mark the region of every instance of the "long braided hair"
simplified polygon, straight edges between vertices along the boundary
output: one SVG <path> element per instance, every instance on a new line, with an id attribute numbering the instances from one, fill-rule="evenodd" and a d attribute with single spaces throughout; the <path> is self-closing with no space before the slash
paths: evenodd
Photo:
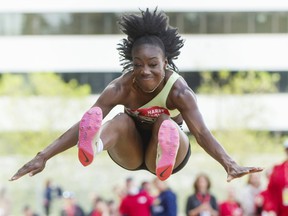
<path id="1" fill-rule="evenodd" d="M 180 53 L 180 49 L 184 46 L 184 40 L 179 36 L 177 28 L 170 26 L 168 22 L 168 16 L 163 12 L 157 12 L 157 8 L 151 13 L 147 7 L 146 11 L 140 10 L 140 15 L 134 14 L 127 14 L 122 16 L 119 21 L 120 30 L 127 35 L 127 38 L 123 39 L 121 43 L 119 43 L 117 49 L 119 52 L 121 65 L 123 66 L 123 71 L 129 71 L 133 69 L 132 54 L 132 49 L 134 45 L 147 44 L 155 45 L 159 46 L 162 50 L 168 62 L 168 68 L 174 71 L 178 72 L 178 69 L 174 63 L 173 60 L 177 59 Z"/>

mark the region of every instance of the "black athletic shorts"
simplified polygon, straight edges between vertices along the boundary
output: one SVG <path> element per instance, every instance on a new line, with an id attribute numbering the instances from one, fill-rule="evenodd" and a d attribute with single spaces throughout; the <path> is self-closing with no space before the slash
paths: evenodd
<path id="1" fill-rule="evenodd" d="M 152 131 L 150 130 L 143 129 L 140 127 L 139 126 L 139 122 L 136 122 L 134 118 L 131 119 L 134 119 L 135 123 L 137 129 L 140 134 L 142 140 L 144 144 L 143 146 L 143 150 L 144 154 L 145 154 L 146 150 L 147 146 L 150 141 L 152 135 Z M 186 155 L 182 162 L 175 168 L 174 167 L 173 174 L 181 170 L 187 163 L 190 157 L 191 153 L 191 145 L 189 144 L 188 150 Z M 142 170 L 146 170 L 154 174 L 156 174 L 150 171 L 149 171 L 144 160 L 143 162 L 138 168 L 134 169 L 128 169 L 124 167 L 117 163 L 109 153 L 109 150 L 108 153 L 111 159 L 117 164 L 123 168 L 127 170 L 133 171 Z M 182 129 L 181 125 L 178 126 Z M 145 155 L 142 157 L 145 158 Z"/>

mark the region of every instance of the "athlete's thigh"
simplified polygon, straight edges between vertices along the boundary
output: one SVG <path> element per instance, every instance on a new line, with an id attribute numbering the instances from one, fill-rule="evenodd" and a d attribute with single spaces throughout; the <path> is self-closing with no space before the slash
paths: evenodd
<path id="1" fill-rule="evenodd" d="M 177 155 L 175 164 L 174 169 L 178 167 L 183 161 L 186 157 L 190 146 L 190 142 L 188 137 L 186 133 L 178 126 L 178 129 L 180 137 L 180 143 Z"/>
<path id="2" fill-rule="evenodd" d="M 141 137 L 138 131 L 132 118 L 125 113 L 121 113 L 116 116 L 112 119 L 106 122 L 101 129 L 101 133 L 100 137 L 104 144 L 104 147 L 108 152 L 111 158 L 119 165 L 127 169 L 135 169 L 139 167 L 143 162 L 143 154 L 144 156 Z"/>
<path id="3" fill-rule="evenodd" d="M 159 129 L 158 125 L 155 125 L 156 128 L 152 131 L 152 136 L 146 151 L 145 154 L 145 162 L 147 167 L 150 171 L 155 172 L 156 166 L 156 160 L 158 141 L 158 133 Z M 185 133 L 176 123 L 178 129 L 180 142 L 179 143 L 179 147 L 176 158 L 174 169 L 178 167 L 185 159 L 189 149 L 189 145 L 190 145 L 188 136 Z M 161 123 L 162 122 L 160 122 L 159 127 Z"/>

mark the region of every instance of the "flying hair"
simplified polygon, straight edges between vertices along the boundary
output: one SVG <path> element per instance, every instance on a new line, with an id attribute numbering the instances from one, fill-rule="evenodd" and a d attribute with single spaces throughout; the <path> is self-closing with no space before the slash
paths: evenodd
<path id="1" fill-rule="evenodd" d="M 118 22 L 120 29 L 123 33 L 127 35 L 127 38 L 122 39 L 121 43 L 119 43 L 117 49 L 119 52 L 121 65 L 123 66 L 123 71 L 129 71 L 133 69 L 132 54 L 132 49 L 135 44 L 139 45 L 141 44 L 148 43 L 154 45 L 158 45 L 162 49 L 164 54 L 167 59 L 168 63 L 168 68 L 173 70 L 177 72 L 179 70 L 176 66 L 173 61 L 177 59 L 180 53 L 180 49 L 184 46 L 184 40 L 180 37 L 178 33 L 178 29 L 173 27 L 169 25 L 169 19 L 167 15 L 163 12 L 158 12 L 157 8 L 151 13 L 147 7 L 146 11 L 140 10 L 140 14 L 127 14 L 122 16 Z"/>

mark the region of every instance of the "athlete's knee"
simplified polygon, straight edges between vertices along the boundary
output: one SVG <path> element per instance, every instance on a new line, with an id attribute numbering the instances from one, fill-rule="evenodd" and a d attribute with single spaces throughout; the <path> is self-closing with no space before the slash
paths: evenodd
<path id="1" fill-rule="evenodd" d="M 128 115 L 125 113 L 119 113 L 115 116 L 114 117 L 113 119 L 123 121 L 130 121 L 131 120 L 132 122 L 132 118 Z"/>
<path id="2" fill-rule="evenodd" d="M 168 120 L 174 121 L 170 118 L 170 116 L 166 114 L 161 114 L 161 116 L 160 114 L 158 118 L 157 116 L 157 119 L 154 124 L 153 128 L 154 132 L 157 132 L 159 128 L 163 121 Z"/>
<path id="3" fill-rule="evenodd" d="M 158 119 L 166 120 L 171 118 L 170 117 L 170 116 L 166 114 L 162 113 L 163 114 L 159 115 Z"/>
<path id="4" fill-rule="evenodd" d="M 170 116 L 166 114 L 162 114 L 158 116 L 156 122 L 157 123 L 161 123 L 165 120 L 169 120 L 170 118 Z"/>
<path id="5" fill-rule="evenodd" d="M 112 124 L 116 124 L 120 126 L 121 128 L 130 127 L 136 124 L 134 123 L 133 119 L 130 116 L 125 113 L 120 113 L 116 115 L 111 121 Z"/>

